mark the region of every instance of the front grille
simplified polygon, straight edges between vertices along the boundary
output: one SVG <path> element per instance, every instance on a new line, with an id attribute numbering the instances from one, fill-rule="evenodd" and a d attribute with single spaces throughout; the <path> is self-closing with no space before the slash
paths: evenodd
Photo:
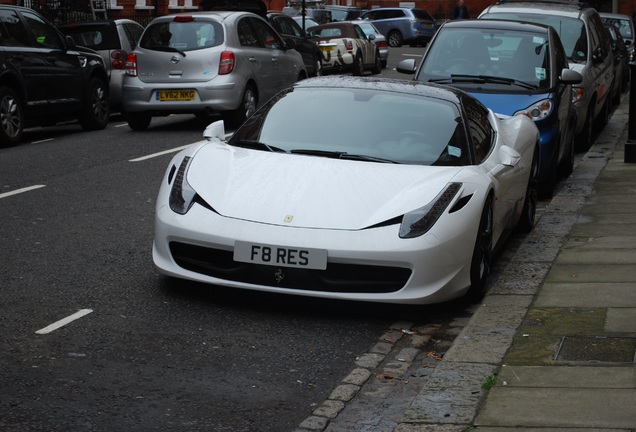
<path id="1" fill-rule="evenodd" d="M 297 268 L 270 266 L 238 262 L 234 261 L 232 252 L 177 242 L 170 242 L 170 250 L 173 258 L 180 267 L 198 273 L 225 280 L 274 287 L 300 290 L 348 293 L 388 293 L 398 291 L 404 286 L 411 274 L 411 270 L 406 268 L 349 264 L 329 263 L 326 270 L 301 269 Z M 282 271 L 282 280 L 280 272 L 276 278 L 278 270 Z"/>

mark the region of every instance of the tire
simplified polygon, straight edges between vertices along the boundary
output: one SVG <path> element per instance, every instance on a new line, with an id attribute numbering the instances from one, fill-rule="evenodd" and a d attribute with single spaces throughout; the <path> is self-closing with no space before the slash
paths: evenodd
<path id="1" fill-rule="evenodd" d="M 487 289 L 487 279 L 490 272 L 492 257 L 493 215 L 492 202 L 492 198 L 490 195 L 485 203 L 480 220 L 477 236 L 471 261 L 470 276 L 471 285 L 464 298 L 470 302 L 478 302 L 484 297 Z"/>
<path id="2" fill-rule="evenodd" d="M 567 146 L 565 157 L 561 162 L 558 173 L 559 177 L 567 178 L 573 172 L 574 168 L 574 163 L 575 143 L 572 137 L 568 141 Z M 573 136 L 573 133 L 570 133 L 570 136 Z"/>
<path id="3" fill-rule="evenodd" d="M 355 76 L 360 76 L 364 75 L 364 65 L 362 55 L 358 52 L 355 58 L 353 65 L 352 74 Z"/>
<path id="4" fill-rule="evenodd" d="M 607 124 L 609 120 L 612 101 L 611 97 L 608 95 L 601 111 L 596 119 L 594 123 L 593 132 L 598 133 L 602 131 Z"/>
<path id="5" fill-rule="evenodd" d="M 583 151 L 587 151 L 591 146 L 593 138 L 593 118 L 595 100 L 591 101 L 587 111 L 585 123 L 583 129 L 577 138 L 577 150 Z"/>
<path id="6" fill-rule="evenodd" d="M 152 117 L 149 113 L 143 112 L 128 112 L 124 114 L 129 126 L 132 130 L 138 131 L 142 131 L 147 130 L 150 124 Z"/>
<path id="7" fill-rule="evenodd" d="M 313 76 L 318 77 L 322 76 L 323 75 L 322 70 L 322 63 L 320 57 L 316 57 L 314 60 L 314 64 L 315 72 Z"/>
<path id="8" fill-rule="evenodd" d="M 539 168 L 539 155 L 537 149 L 533 157 L 531 170 L 527 185 L 523 208 L 520 218 L 517 224 L 517 229 L 523 233 L 529 233 L 535 225 L 536 214 L 538 193 L 538 182 L 537 180 Z"/>
<path id="9" fill-rule="evenodd" d="M 401 47 L 403 44 L 403 37 L 401 33 L 397 30 L 391 30 L 387 36 L 388 43 L 390 47 Z"/>
<path id="10" fill-rule="evenodd" d="M 22 103 L 16 93 L 8 87 L 4 86 L 0 88 L 0 146 L 5 147 L 17 145 L 22 140 L 24 124 L 24 116 L 22 107 Z"/>
<path id="11" fill-rule="evenodd" d="M 380 74 L 382 70 L 382 62 L 380 56 L 379 51 L 376 50 L 375 56 L 375 60 L 373 69 L 371 70 L 372 74 Z"/>
<path id="12" fill-rule="evenodd" d="M 257 93 L 252 85 L 247 85 L 244 91 L 242 101 L 238 108 L 224 114 L 224 119 L 229 128 L 236 128 L 239 126 L 256 111 L 257 103 Z"/>
<path id="13" fill-rule="evenodd" d="M 79 122 L 82 128 L 89 131 L 96 130 L 101 130 L 105 128 L 108 123 L 110 114 L 109 99 L 109 92 L 108 83 L 94 76 L 90 81 L 86 91 L 84 108 L 79 117 Z"/>
<path id="14" fill-rule="evenodd" d="M 539 184 L 539 194 L 541 198 L 546 199 L 552 198 L 554 193 L 554 189 L 556 185 L 558 174 L 558 156 L 560 152 L 560 148 L 556 148 L 550 162 L 550 168 L 549 172 L 546 177 Z"/>

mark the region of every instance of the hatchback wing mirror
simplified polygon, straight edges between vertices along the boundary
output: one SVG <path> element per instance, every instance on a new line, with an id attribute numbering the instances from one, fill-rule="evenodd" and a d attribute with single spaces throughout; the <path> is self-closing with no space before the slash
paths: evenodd
<path id="1" fill-rule="evenodd" d="M 559 80 L 564 84 L 578 84 L 582 82 L 582 75 L 578 72 L 568 68 L 564 68 L 561 72 Z"/>
<path id="2" fill-rule="evenodd" d="M 219 141 L 225 141 L 225 134 L 224 121 L 220 120 L 214 122 L 207 126 L 204 131 L 203 136 L 206 140 L 211 141 L 215 139 Z"/>

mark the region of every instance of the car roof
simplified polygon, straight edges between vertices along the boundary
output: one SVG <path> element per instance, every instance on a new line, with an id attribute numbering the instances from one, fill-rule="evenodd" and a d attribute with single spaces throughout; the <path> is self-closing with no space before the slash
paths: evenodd
<path id="1" fill-rule="evenodd" d="M 632 17 L 628 15 L 615 13 L 603 12 L 599 12 L 600 16 L 604 18 L 606 18 L 625 19 L 632 20 Z"/>
<path id="2" fill-rule="evenodd" d="M 293 85 L 297 88 L 349 88 L 370 89 L 393 92 L 399 92 L 412 94 L 420 96 L 431 97 L 442 99 L 460 104 L 461 96 L 467 94 L 461 90 L 452 87 L 412 80 L 408 80 L 377 77 L 358 77 L 342 75 L 343 76 L 337 76 L 317 77 L 299 81 Z"/>
<path id="3" fill-rule="evenodd" d="M 518 21 L 510 20 L 482 19 L 475 19 L 473 20 L 462 20 L 448 21 L 442 26 L 445 28 L 471 28 L 490 29 L 514 31 L 525 31 L 539 33 L 547 33 L 549 30 L 549 26 L 542 24 Z"/>
<path id="4" fill-rule="evenodd" d="M 558 14 L 570 17 L 580 18 L 585 12 L 597 11 L 585 3 L 578 2 L 560 1 L 500 1 L 495 4 L 487 7 L 481 14 L 499 11 L 522 12 L 529 12 L 539 14 L 549 14 L 551 15 Z"/>

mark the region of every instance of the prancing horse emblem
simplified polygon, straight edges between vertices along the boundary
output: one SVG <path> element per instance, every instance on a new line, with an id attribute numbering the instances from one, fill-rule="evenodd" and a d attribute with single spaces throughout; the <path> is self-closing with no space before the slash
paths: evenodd
<path id="1" fill-rule="evenodd" d="M 277 283 L 280 284 L 284 278 L 285 276 L 282 269 L 280 267 L 274 274 L 274 278 Z"/>

